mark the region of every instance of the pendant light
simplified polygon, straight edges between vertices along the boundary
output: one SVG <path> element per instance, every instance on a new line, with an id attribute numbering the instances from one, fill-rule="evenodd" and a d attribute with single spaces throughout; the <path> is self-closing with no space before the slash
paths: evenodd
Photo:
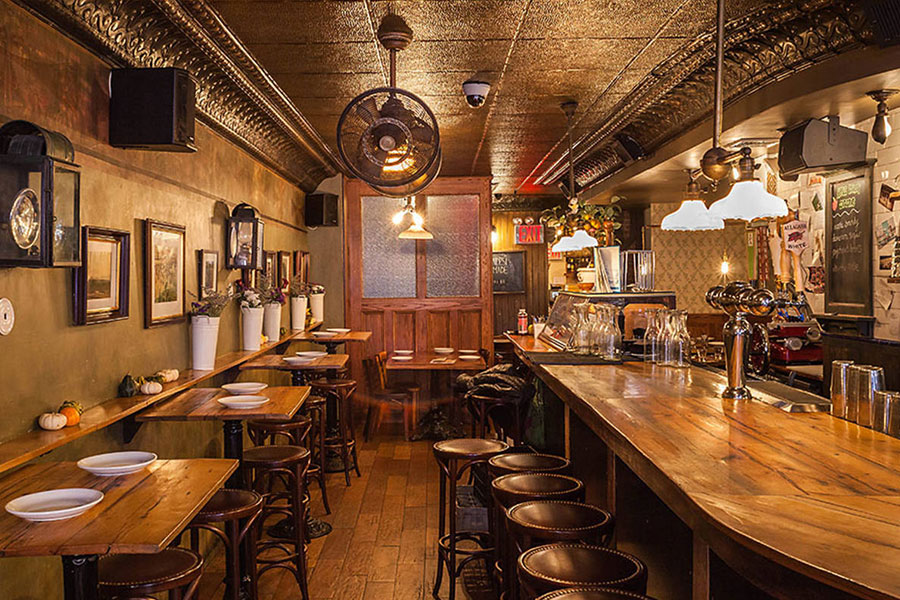
<path id="1" fill-rule="evenodd" d="M 769 218 L 788 215 L 787 206 L 783 199 L 768 193 L 762 183 L 752 176 L 756 167 L 749 148 L 745 147 L 737 151 L 729 151 L 720 146 L 723 114 L 724 29 L 725 11 L 724 0 L 717 0 L 716 72 L 714 92 L 713 134 L 712 147 L 701 158 L 701 172 L 712 181 L 719 181 L 726 177 L 731 169 L 731 164 L 736 158 L 741 157 L 738 166 L 740 174 L 728 195 L 711 206 L 709 212 L 712 217 L 722 219 L 738 219 L 749 221 L 760 218 Z"/>
<path id="2" fill-rule="evenodd" d="M 410 215 L 412 221 L 409 227 L 398 235 L 398 239 L 419 239 L 428 240 L 433 239 L 433 235 L 424 228 L 424 219 L 415 209 L 415 197 L 407 197 L 403 208 L 393 216 L 392 221 L 395 225 L 399 225 L 405 219 L 406 215 Z"/>
<path id="3" fill-rule="evenodd" d="M 877 111 L 871 134 L 874 141 L 880 144 L 884 144 L 891 133 L 891 127 L 888 118 L 888 108 L 886 103 L 887 99 L 897 93 L 898 89 L 881 89 L 867 92 L 867 95 L 877 102 Z"/>
<path id="4" fill-rule="evenodd" d="M 700 197 L 700 187 L 692 178 L 686 188 L 681 205 L 676 211 L 663 218 L 660 229 L 667 231 L 695 231 L 718 230 L 724 229 L 724 221 L 720 218 L 713 217 Z"/>

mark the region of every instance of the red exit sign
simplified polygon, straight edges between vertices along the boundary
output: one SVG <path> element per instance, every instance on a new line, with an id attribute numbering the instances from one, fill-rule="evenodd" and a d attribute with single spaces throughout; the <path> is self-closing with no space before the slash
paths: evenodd
<path id="1" fill-rule="evenodd" d="M 516 244 L 544 244 L 544 228 L 542 224 L 538 223 L 539 224 L 524 224 L 516 225 L 515 230 L 515 240 Z"/>

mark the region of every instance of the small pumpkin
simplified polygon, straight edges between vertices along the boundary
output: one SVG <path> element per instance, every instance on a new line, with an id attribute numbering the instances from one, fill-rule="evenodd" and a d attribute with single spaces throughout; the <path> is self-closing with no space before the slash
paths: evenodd
<path id="1" fill-rule="evenodd" d="M 38 424 L 42 429 L 50 431 L 60 430 L 66 426 L 68 420 L 66 416 L 57 412 L 50 413 L 44 413 L 39 416 L 38 420 Z"/>
<path id="2" fill-rule="evenodd" d="M 160 378 L 162 383 L 166 383 L 174 381 L 178 379 L 179 375 L 179 371 L 176 369 L 164 369 L 157 372 L 154 376 Z"/>
<path id="3" fill-rule="evenodd" d="M 153 395 L 162 392 L 162 386 L 159 382 L 153 381 L 147 381 L 140 386 L 140 392 L 145 395 Z"/>
<path id="4" fill-rule="evenodd" d="M 72 400 L 68 400 L 63 402 L 60 406 L 60 410 L 63 408 L 69 407 L 73 408 L 77 411 L 79 415 L 83 414 L 84 410 L 83 406 L 79 402 Z"/>
<path id="5" fill-rule="evenodd" d="M 75 407 L 71 406 L 66 406 L 60 409 L 59 414 L 66 418 L 66 427 L 74 426 L 80 423 L 81 414 Z"/>

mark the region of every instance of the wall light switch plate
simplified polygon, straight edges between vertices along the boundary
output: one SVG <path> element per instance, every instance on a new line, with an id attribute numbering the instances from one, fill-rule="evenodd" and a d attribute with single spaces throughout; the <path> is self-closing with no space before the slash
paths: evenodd
<path id="1" fill-rule="evenodd" d="M 15 321 L 15 312 L 11 301 L 7 298 L 0 298 L 0 335 L 8 335 L 13 329 Z"/>

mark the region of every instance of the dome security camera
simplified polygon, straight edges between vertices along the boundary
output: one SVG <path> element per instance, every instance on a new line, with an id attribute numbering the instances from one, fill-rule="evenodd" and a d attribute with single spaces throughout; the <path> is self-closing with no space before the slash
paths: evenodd
<path id="1" fill-rule="evenodd" d="M 474 80 L 470 80 L 463 83 L 463 90 L 468 104 L 471 108 L 476 109 L 484 105 L 491 86 L 488 82 Z"/>

